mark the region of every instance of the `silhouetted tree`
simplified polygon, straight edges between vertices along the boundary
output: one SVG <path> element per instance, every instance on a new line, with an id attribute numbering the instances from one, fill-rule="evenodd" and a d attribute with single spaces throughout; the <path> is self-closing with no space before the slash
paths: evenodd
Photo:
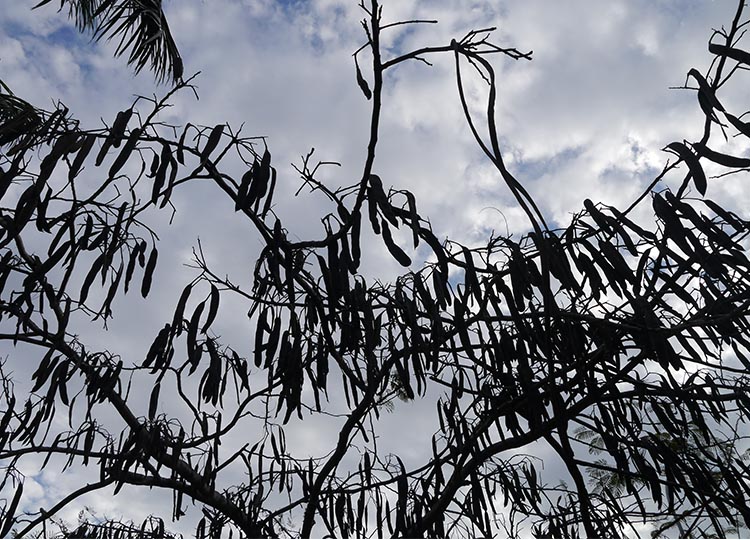
<path id="1" fill-rule="evenodd" d="M 173 92 L 189 88 L 158 0 L 63 2 L 82 29 L 92 27 L 98 36 L 120 36 L 131 63 L 178 82 L 162 101 L 140 99 L 104 129 L 84 130 L 63 107 L 43 112 L 6 90 L 0 97 L 0 290 L 0 339 L 39 352 L 30 395 L 14 392 L 13 359 L 3 363 L 0 450 L 5 498 L 0 521 L 2 535 L 161 536 L 197 503 L 195 536 L 370 536 L 429 537 L 532 533 L 538 536 L 622 536 L 651 521 L 657 534 L 722 535 L 750 521 L 750 475 L 743 424 L 748 418 L 750 270 L 746 246 L 750 222 L 712 200 L 704 163 L 723 168 L 723 175 L 748 173 L 750 159 L 715 152 L 717 137 L 750 137 L 750 125 L 722 105 L 720 91 L 750 60 L 739 44 L 748 23 L 741 0 L 730 28 L 713 32 L 708 48 L 716 58 L 707 73 L 688 71 L 706 122 L 701 140 L 672 142 L 665 149 L 675 156 L 636 201 L 624 210 L 587 200 L 565 229 L 552 229 L 529 193 L 504 163 L 495 122 L 496 79 L 490 56 L 528 60 L 532 54 L 491 44 L 490 29 L 472 32 L 444 46 L 420 48 L 392 58 L 381 51 L 381 34 L 400 22 L 384 23 L 378 0 L 363 1 L 365 44 L 355 54 L 356 80 L 372 107 L 368 152 L 357 183 L 333 189 L 319 181 L 309 155 L 299 168 L 305 186 L 330 200 L 321 238 L 291 239 L 272 203 L 278 179 L 264 139 L 244 138 L 227 125 L 174 129 L 158 121 Z M 392 67 L 438 54 L 454 56 L 459 98 L 475 139 L 529 219 L 529 232 L 520 238 L 493 235 L 480 249 L 437 238 L 411 193 L 378 176 L 375 159 L 385 78 Z M 75 324 L 85 317 L 109 321 L 114 298 L 134 286 L 146 298 L 157 268 L 157 237 L 148 224 L 149 216 L 170 207 L 173 193 L 189 183 L 209 181 L 264 243 L 249 283 L 232 281 L 195 250 L 196 278 L 188 284 L 142 360 L 90 348 L 79 339 Z M 83 514 L 76 527 L 55 520 L 61 509 L 93 490 L 110 497 L 126 485 L 162 488 L 173 497 L 173 516 L 155 516 L 141 525 Z M 435 400 L 436 432 L 422 450 L 423 463 L 407 467 L 399 456 L 378 451 L 378 419 L 396 400 Z M 97 471 L 98 475 L 47 509 L 20 508 L 24 480 L 17 465 L 32 455 L 44 459 L 44 466 Z M 360 273 L 362 228 L 370 228 L 400 264 L 411 266 L 410 248 L 398 244 L 390 231 L 399 227 L 430 250 L 430 262 L 387 283 L 368 280 Z M 285 427 L 318 420 L 338 424 L 338 437 L 327 454 L 315 456 L 286 444 Z M 231 296 L 245 303 L 254 343 L 226 344 L 212 329 L 223 300 Z M 464 92 L 464 78 L 475 71 L 488 83 L 486 117 L 480 122 L 471 114 Z M 635 222 L 631 210 L 651 203 L 654 222 Z M 85 165 L 105 178 L 97 186 L 78 181 Z M 663 178 L 684 173 L 680 189 L 659 188 Z M 537 456 L 543 447 L 566 471 L 544 463 Z M 239 158 L 247 172 L 234 177 L 226 164 Z M 147 400 L 130 385 L 148 389 Z"/>

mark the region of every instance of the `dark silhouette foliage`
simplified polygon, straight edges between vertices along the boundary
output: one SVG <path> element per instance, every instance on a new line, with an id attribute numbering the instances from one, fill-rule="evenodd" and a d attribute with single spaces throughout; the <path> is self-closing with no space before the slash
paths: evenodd
<path id="1" fill-rule="evenodd" d="M 309 156 L 299 168 L 305 186 L 330 200 L 322 238 L 292 239 L 273 205 L 280 182 L 265 140 L 242 137 L 228 125 L 173 129 L 158 120 L 173 93 L 191 87 L 183 80 L 161 101 L 140 99 L 102 130 L 83 129 L 63 106 L 47 113 L 4 90 L 0 97 L 0 339 L 38 352 L 29 395 L 16 393 L 11 359 L 3 364 L 0 433 L 3 502 L 0 524 L 1 535 L 57 534 L 76 537 L 165 537 L 187 520 L 195 536 L 492 536 L 621 536 L 650 521 L 656 535 L 725 535 L 750 523 L 750 477 L 744 424 L 749 414 L 750 329 L 750 262 L 746 256 L 750 222 L 712 200 L 708 165 L 724 174 L 747 174 L 750 159 L 716 152 L 717 138 L 750 136 L 743 112 L 723 107 L 721 91 L 750 61 L 741 41 L 749 19 L 741 0 L 729 28 L 713 32 L 708 49 L 716 58 L 706 74 L 690 69 L 687 79 L 706 118 L 702 139 L 667 144 L 670 160 L 644 193 L 625 210 L 587 200 L 565 229 L 551 229 L 529 192 L 505 165 L 495 124 L 496 80 L 490 56 L 530 61 L 532 54 L 492 44 L 491 29 L 475 31 L 444 46 L 426 47 L 389 59 L 381 52 L 380 35 L 395 23 L 385 24 L 378 0 L 363 1 L 365 44 L 355 54 L 356 81 L 372 108 L 369 149 L 358 182 L 334 190 L 320 182 Z M 375 157 L 384 85 L 390 67 L 444 53 L 455 59 L 458 94 L 475 139 L 528 217 L 530 231 L 522 237 L 493 236 L 479 249 L 438 238 L 411 193 L 378 176 Z M 196 275 L 175 301 L 174 315 L 156 330 L 145 359 L 123 358 L 80 342 L 73 322 L 85 317 L 109 321 L 118 294 L 153 294 L 159 265 L 157 236 L 148 225 L 150 214 L 171 211 L 173 193 L 192 182 L 211 182 L 264 244 L 248 283 L 229 280 L 196 249 Z M 154 2 L 62 2 L 83 29 L 93 25 L 98 35 L 130 36 L 130 62 L 180 79 L 179 55 L 167 30 L 137 10 Z M 377 420 L 396 400 L 434 400 L 436 429 L 418 467 L 378 450 Z M 154 516 L 142 524 L 85 516 L 76 527 L 60 523 L 56 515 L 88 492 L 114 497 L 125 486 L 160 489 L 173 498 L 173 516 Z M 95 477 L 46 510 L 19 507 L 24 481 L 17 465 L 29 456 L 43 457 L 45 467 L 94 471 Z M 430 262 L 387 283 L 366 279 L 360 272 L 362 230 L 370 229 L 403 267 L 414 267 L 414 248 L 428 246 Z M 318 419 L 338 424 L 338 435 L 327 454 L 312 457 L 286 444 L 285 429 Z M 212 329 L 228 296 L 245 303 L 252 340 L 226 344 Z M 487 83 L 486 119 L 472 117 L 464 92 L 464 77 L 477 71 Z M 242 159 L 246 173 L 233 177 L 223 168 L 232 159 Z M 653 222 L 636 222 L 633 208 L 652 207 Z M 663 187 L 662 180 L 677 173 L 685 176 L 678 190 Z M 80 182 L 85 167 L 104 178 L 95 186 Z M 565 472 L 535 457 L 542 448 Z M 392 230 L 407 231 L 412 245 L 401 245 Z M 238 447 L 225 442 L 238 431 L 244 439 Z M 166 394 L 173 400 L 168 411 L 160 407 Z M 148 387 L 148 397 L 130 387 Z"/>
<path id="2" fill-rule="evenodd" d="M 115 39 L 118 43 L 115 54 L 119 56 L 128 52 L 128 64 L 133 65 L 138 73 L 148 66 L 160 80 L 176 83 L 182 79 L 183 71 L 183 63 L 162 7 L 162 0 L 60 0 L 59 10 L 67 9 L 69 15 L 74 21 L 79 30 L 93 32 L 94 40 Z M 39 8 L 54 2 L 54 0 L 41 0 L 34 8 Z"/>

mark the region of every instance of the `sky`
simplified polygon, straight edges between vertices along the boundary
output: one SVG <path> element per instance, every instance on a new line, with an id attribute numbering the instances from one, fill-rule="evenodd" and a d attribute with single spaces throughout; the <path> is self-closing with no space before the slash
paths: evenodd
<path id="1" fill-rule="evenodd" d="M 440 24 L 393 27 L 383 39 L 387 57 L 426 45 L 444 45 L 474 28 L 498 27 L 492 38 L 497 45 L 533 52 L 532 61 L 495 58 L 500 94 L 497 120 L 508 165 L 554 224 L 564 227 L 586 198 L 623 208 L 659 173 L 670 155 L 662 150 L 669 142 L 695 139 L 703 127 L 694 91 L 680 89 L 691 66 L 704 72 L 711 60 L 706 47 L 712 30 L 730 22 L 737 3 L 727 0 L 567 0 L 382 0 L 385 20 L 437 19 Z M 359 21 L 365 16 L 355 0 L 166 0 L 165 6 L 172 31 L 183 57 L 186 75 L 201 71 L 195 80 L 199 101 L 187 91 L 177 96 L 164 120 L 175 123 L 244 125 L 243 134 L 266 136 L 279 175 L 280 207 L 286 225 L 296 236 L 320 235 L 321 201 L 313 196 L 291 197 L 301 183 L 291 165 L 314 148 L 317 159 L 341 163 L 324 169 L 323 179 L 331 186 L 353 183 L 361 173 L 369 127 L 369 105 L 356 84 L 352 54 L 365 40 Z M 452 56 L 434 56 L 431 67 L 417 61 L 401 65 L 386 75 L 382 129 L 375 168 L 386 186 L 414 192 L 422 215 L 430 218 L 437 234 L 471 245 L 483 243 L 492 232 L 522 234 L 529 227 L 493 168 L 483 159 L 464 120 L 457 95 Z M 113 59 L 113 43 L 95 43 L 77 33 L 55 2 L 32 12 L 36 0 L 5 1 L 0 16 L 0 78 L 18 95 L 44 109 L 60 99 L 86 127 L 97 127 L 131 104 L 135 95 L 163 95 L 169 88 L 157 85 L 148 71 L 135 76 L 123 59 Z M 198 189 L 177 196 L 178 213 L 171 228 L 162 229 L 161 266 L 163 285 L 147 303 L 131 297 L 117 304 L 117 322 L 107 334 L 97 327 L 85 331 L 90 342 L 136 358 L 147 345 L 140 336 L 153 334 L 169 317 L 182 288 L 195 274 L 183 266 L 200 236 L 210 260 L 221 263 L 228 273 L 249 278 L 259 240 L 227 212 L 229 206 L 209 191 Z M 45 507 L 68 483 L 51 471 L 35 478 L 38 489 L 27 490 L 25 504 Z M 710 196 L 720 202 L 729 201 L 746 218 L 750 191 L 730 179 L 713 181 Z M 379 243 L 366 250 L 365 273 L 390 280 L 399 270 Z M 433 412 L 432 404 L 400 411 L 384 429 L 391 434 Z M 293 435 L 299 443 L 324 450 L 328 440 L 307 427 Z M 153 495 L 128 501 L 131 512 L 145 514 L 163 504 Z M 471 105 L 480 107 L 487 94 L 481 79 L 467 81 Z M 247 327 L 225 315 L 224 334 L 247 340 Z M 402 438 L 403 448 L 420 448 L 418 429 Z M 739 86 L 726 100 L 740 105 L 749 101 Z M 747 149 L 727 142 L 734 155 L 747 155 Z M 118 502 L 96 500 L 115 513 Z"/>

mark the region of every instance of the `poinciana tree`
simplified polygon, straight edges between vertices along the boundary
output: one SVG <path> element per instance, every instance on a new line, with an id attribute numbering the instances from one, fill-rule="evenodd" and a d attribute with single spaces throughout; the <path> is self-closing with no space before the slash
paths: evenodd
<path id="1" fill-rule="evenodd" d="M 84 129 L 64 107 L 43 112 L 6 89 L 0 97 L 1 178 L 0 335 L 11 358 L 4 363 L 0 444 L 4 498 L 2 535 L 165 536 L 188 520 L 196 536 L 489 536 L 493 535 L 620 536 L 649 521 L 657 534 L 721 535 L 748 524 L 749 475 L 743 424 L 748 414 L 750 272 L 745 245 L 750 223 L 712 200 L 705 164 L 729 174 L 746 174 L 750 159 L 715 151 L 722 136 L 750 137 L 750 125 L 722 105 L 721 91 L 750 61 L 740 42 L 748 19 L 741 1 L 729 28 L 713 32 L 708 47 L 716 59 L 707 73 L 691 69 L 687 79 L 706 118 L 701 140 L 669 143 L 670 161 L 639 198 L 623 210 L 587 200 L 565 229 L 553 229 L 520 180 L 506 167 L 495 122 L 496 81 L 492 57 L 529 61 L 532 54 L 492 44 L 490 30 L 474 31 L 443 46 L 420 48 L 392 58 L 382 53 L 381 34 L 402 21 L 385 22 L 379 1 L 363 2 L 364 45 L 355 53 L 356 79 L 372 109 L 366 158 L 355 184 L 333 188 L 322 183 L 310 155 L 298 168 L 305 187 L 323 194 L 330 204 L 319 237 L 293 240 L 273 204 L 280 185 L 266 140 L 242 137 L 228 125 L 169 127 L 159 120 L 174 92 L 190 88 L 158 1 L 60 2 L 81 27 L 118 40 L 137 70 L 148 66 L 177 85 L 162 101 L 140 99 L 103 129 Z M 376 154 L 384 89 L 391 67 L 440 54 L 454 57 L 458 96 L 475 139 L 529 220 L 529 232 L 521 237 L 493 236 L 480 248 L 437 238 L 412 194 L 378 175 Z M 229 277 L 195 249 L 195 277 L 174 300 L 174 314 L 156 329 L 145 359 L 87 347 L 76 327 L 85 318 L 112 320 L 114 298 L 129 292 L 148 297 L 159 265 L 157 235 L 149 224 L 155 214 L 172 211 L 173 194 L 197 182 L 209 182 L 264 244 L 249 280 Z M 76 526 L 55 521 L 61 511 L 92 491 L 114 498 L 123 487 L 157 488 L 173 500 L 173 516 L 154 516 L 142 524 L 86 517 Z M 436 430 L 420 450 L 424 460 L 416 467 L 378 449 L 378 420 L 398 401 L 434 400 Z M 19 464 L 40 457 L 44 467 L 95 471 L 95 476 L 45 510 L 19 506 L 24 483 Z M 363 230 L 375 233 L 396 261 L 410 268 L 413 249 L 426 244 L 430 262 L 387 283 L 366 278 L 360 268 Z M 338 432 L 328 452 L 315 456 L 286 444 L 285 430 L 321 419 Z M 243 304 L 253 342 L 227 343 L 213 328 L 229 297 Z M 15 392 L 13 346 L 35 352 L 38 361 L 28 395 Z M 466 101 L 464 78 L 477 72 L 487 83 L 486 117 L 477 118 Z M 635 221 L 634 208 L 652 207 L 653 222 Z M 660 187 L 669 175 L 685 176 L 678 190 Z M 541 468 L 540 448 L 563 466 Z M 95 184 L 81 181 L 86 167 L 104 179 Z M 407 232 L 411 246 L 398 243 L 393 228 Z M 239 159 L 246 171 L 236 176 L 228 164 Z"/>

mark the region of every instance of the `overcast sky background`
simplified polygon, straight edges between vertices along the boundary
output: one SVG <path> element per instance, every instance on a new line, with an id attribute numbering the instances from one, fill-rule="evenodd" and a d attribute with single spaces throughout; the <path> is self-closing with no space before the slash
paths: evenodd
<path id="1" fill-rule="evenodd" d="M 586 197 L 623 208 L 648 185 L 670 156 L 660 150 L 670 142 L 696 139 L 704 126 L 694 91 L 667 89 L 682 85 L 691 66 L 705 71 L 711 59 L 705 47 L 712 30 L 730 22 L 737 4 L 729 0 L 578 0 L 561 2 L 546 0 L 383 0 L 385 22 L 421 18 L 439 19 L 440 25 L 401 26 L 386 31 L 384 46 L 386 57 L 426 45 L 443 45 L 473 29 L 496 25 L 495 44 L 534 51 L 532 62 L 496 57 L 500 96 L 498 122 L 509 166 L 555 224 L 564 226 Z M 356 85 L 351 54 L 365 41 L 359 21 L 365 15 L 354 0 L 183 0 L 164 3 L 188 75 L 197 71 L 198 102 L 188 91 L 178 96 L 164 120 L 181 124 L 245 123 L 244 135 L 267 135 L 283 193 L 294 193 L 300 184 L 290 164 L 315 146 L 317 159 L 341 162 L 342 168 L 327 168 L 322 178 L 332 186 L 356 182 L 360 177 L 369 127 L 369 105 Z M 480 245 L 492 231 L 522 233 L 528 226 L 498 177 L 478 150 L 464 121 L 457 97 L 452 55 L 430 57 L 433 68 L 417 62 L 402 65 L 386 74 L 382 130 L 375 168 L 386 186 L 413 190 L 422 215 L 430 218 L 438 236 Z M 122 59 L 112 59 L 113 44 L 91 44 L 52 4 L 32 12 L 36 0 L 4 1 L 0 14 L 0 77 L 16 94 L 45 109 L 59 98 L 86 127 L 99 127 L 101 117 L 109 122 L 138 95 L 164 94 L 147 71 L 135 77 Z M 250 255 L 260 243 L 243 222 L 229 216 L 231 207 L 211 190 L 178 195 L 175 224 L 163 234 L 159 270 L 171 279 L 148 303 L 133 298 L 117 303 L 120 324 L 109 335 L 91 330 L 90 340 L 124 355 L 136 356 L 169 317 L 181 289 L 195 274 L 183 267 L 199 234 L 210 258 L 250 279 Z M 296 200 L 281 196 L 280 211 L 287 227 L 298 235 L 316 233 L 323 206 L 318 199 L 302 196 Z M 711 183 L 709 197 L 730 203 L 746 218 L 750 191 L 729 179 Z M 25 493 L 26 504 L 46 506 L 64 491 L 66 483 L 51 472 Z M 365 261 L 369 275 L 393 276 L 397 268 L 378 243 Z M 166 507 L 150 497 L 129 498 L 128 509 L 139 516 Z M 746 91 L 736 85 L 727 98 L 739 116 L 750 102 Z M 225 317 L 225 335 L 248 336 L 247 319 Z M 324 449 L 328 442 L 309 430 L 295 432 L 297 442 Z M 430 441 L 402 431 L 404 447 L 428 447 Z M 477 105 L 485 96 L 481 81 L 470 81 L 470 97 Z M 421 412 L 393 419 L 414 426 Z M 116 512 L 118 503 L 91 498 Z M 733 154 L 746 155 L 748 149 L 729 144 Z"/>

